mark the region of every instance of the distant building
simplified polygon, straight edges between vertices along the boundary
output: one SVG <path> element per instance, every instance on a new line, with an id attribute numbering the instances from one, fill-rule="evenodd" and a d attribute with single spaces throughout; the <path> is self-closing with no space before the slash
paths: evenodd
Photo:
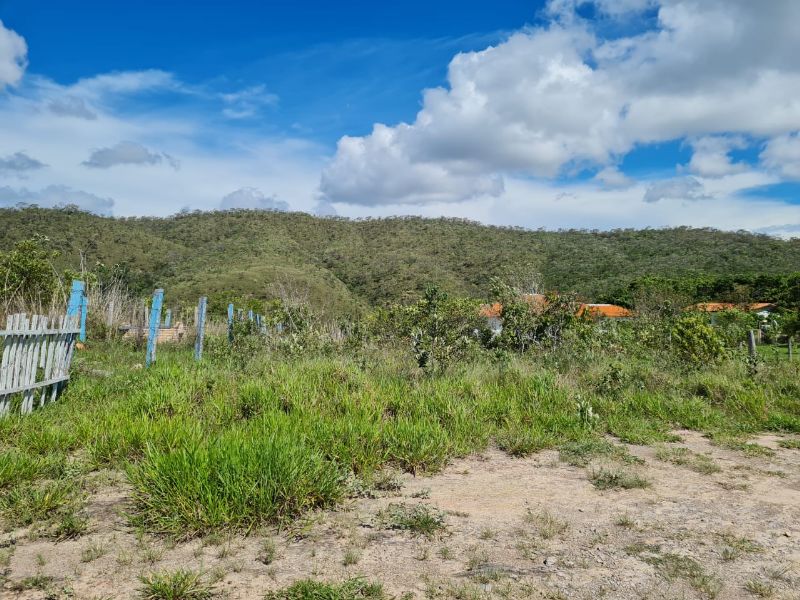
<path id="1" fill-rule="evenodd" d="M 633 315 L 632 311 L 624 307 L 612 304 L 600 303 L 586 303 L 580 305 L 575 314 L 580 317 L 615 319 L 630 319 Z"/>
<path id="2" fill-rule="evenodd" d="M 611 304 L 595 303 L 584 303 L 579 305 L 576 311 L 576 316 L 594 319 L 627 319 L 632 317 L 633 313 L 624 307 Z M 502 330 L 502 304 L 497 302 L 483 305 L 480 311 L 480 315 L 486 318 L 489 326 L 493 333 L 498 335 Z M 526 294 L 522 297 L 531 307 L 532 312 L 539 312 L 547 306 L 548 300 L 544 294 Z"/>
<path id="3" fill-rule="evenodd" d="M 736 309 L 748 312 L 755 312 L 759 314 L 764 313 L 765 317 L 774 312 L 775 308 L 775 304 L 764 302 L 739 304 L 727 302 L 700 302 L 684 308 L 688 311 L 696 311 L 710 313 Z"/>

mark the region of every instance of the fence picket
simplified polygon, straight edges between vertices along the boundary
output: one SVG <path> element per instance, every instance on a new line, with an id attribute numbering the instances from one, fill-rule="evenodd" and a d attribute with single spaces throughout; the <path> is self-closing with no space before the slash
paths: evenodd
<path id="1" fill-rule="evenodd" d="M 47 403 L 48 391 L 51 403 L 69 377 L 69 369 L 79 331 L 80 316 L 60 317 L 52 323 L 46 316 L 33 315 L 29 318 L 24 312 L 7 316 L 5 331 L 0 331 L 0 345 L 2 352 L 0 363 L 0 416 L 10 413 L 12 396 L 21 394 L 20 413 L 26 414 Z"/>

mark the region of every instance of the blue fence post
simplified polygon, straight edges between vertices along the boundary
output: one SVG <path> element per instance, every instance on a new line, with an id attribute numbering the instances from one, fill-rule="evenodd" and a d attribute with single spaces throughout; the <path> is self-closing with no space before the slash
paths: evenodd
<path id="1" fill-rule="evenodd" d="M 72 283 L 71 293 L 67 308 L 67 317 L 74 319 L 80 316 L 85 286 L 83 281 L 77 280 L 73 280 Z"/>
<path id="2" fill-rule="evenodd" d="M 252 309 L 248 311 L 248 320 L 252 322 L 254 319 L 254 313 Z"/>
<path id="3" fill-rule="evenodd" d="M 86 322 L 88 310 L 88 299 L 85 294 L 81 296 L 80 317 L 80 328 L 79 339 L 82 343 L 86 341 Z"/>
<path id="4" fill-rule="evenodd" d="M 159 288 L 155 290 L 153 294 L 149 325 L 149 332 L 146 357 L 146 368 L 155 362 L 156 356 L 157 339 L 160 326 L 160 318 L 163 300 L 164 290 Z"/>
<path id="5" fill-rule="evenodd" d="M 233 334 L 234 312 L 234 304 L 229 302 L 228 309 L 228 336 L 229 342 L 233 343 Z"/>
<path id="6" fill-rule="evenodd" d="M 164 327 L 166 328 L 171 328 L 172 313 L 171 309 L 167 309 L 165 314 Z"/>
<path id="7" fill-rule="evenodd" d="M 198 306 L 198 316 L 196 328 L 196 335 L 194 355 L 196 361 L 200 361 L 202 358 L 204 338 L 205 325 L 207 301 L 207 297 L 204 296 L 200 298 Z"/>

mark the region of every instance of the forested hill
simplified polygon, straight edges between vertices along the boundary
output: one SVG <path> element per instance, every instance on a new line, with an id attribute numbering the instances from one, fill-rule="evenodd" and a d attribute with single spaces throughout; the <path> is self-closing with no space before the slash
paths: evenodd
<path id="1" fill-rule="evenodd" d="M 271 284 L 281 283 L 309 291 L 312 300 L 336 310 L 415 295 L 431 282 L 450 292 L 485 298 L 492 275 L 530 269 L 540 272 L 546 289 L 577 292 L 590 300 L 602 297 L 640 277 L 733 276 L 788 273 L 800 270 L 800 240 L 783 241 L 762 235 L 689 228 L 602 231 L 550 231 L 492 227 L 455 219 L 392 218 L 355 221 L 338 218 L 320 218 L 301 213 L 238 211 L 181 214 L 167 218 L 109 218 L 70 209 L 0 209 L 0 250 L 8 250 L 15 242 L 40 234 L 49 237 L 51 246 L 60 252 L 58 268 L 79 266 L 82 253 L 86 266 L 93 267 L 99 262 L 111 267 L 117 264 L 134 291 L 143 292 L 159 284 L 175 299 L 193 299 L 202 293 L 218 298 L 231 293 L 242 296 L 269 297 Z"/>

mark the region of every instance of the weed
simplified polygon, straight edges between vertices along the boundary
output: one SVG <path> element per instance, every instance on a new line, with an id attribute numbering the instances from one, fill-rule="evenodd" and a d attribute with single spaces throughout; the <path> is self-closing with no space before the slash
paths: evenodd
<path id="1" fill-rule="evenodd" d="M 377 491 L 388 492 L 397 492 L 403 489 L 403 483 L 397 473 L 391 470 L 382 470 L 375 474 L 372 483 L 372 488 Z"/>
<path id="2" fill-rule="evenodd" d="M 69 482 L 61 481 L 50 481 L 40 485 L 32 484 L 25 484 L 14 487 L 8 492 L 0 496 L 0 515 L 4 516 L 7 522 L 13 526 L 24 526 L 42 522 L 55 515 L 62 514 L 69 514 L 76 500 L 76 491 L 74 485 Z"/>
<path id="3" fill-rule="evenodd" d="M 586 468 L 593 458 L 604 457 L 629 464 L 643 464 L 643 460 L 628 452 L 626 448 L 619 446 L 600 438 L 591 437 L 580 441 L 569 442 L 561 446 L 559 450 L 559 459 L 573 466 Z"/>
<path id="4" fill-rule="evenodd" d="M 593 485 L 599 490 L 620 489 L 629 489 L 646 488 L 651 485 L 649 481 L 637 474 L 621 470 L 613 470 L 606 467 L 591 471 L 590 478 Z"/>
<path id="5" fill-rule="evenodd" d="M 744 554 L 749 553 L 760 553 L 764 550 L 761 545 L 747 538 L 738 536 L 732 533 L 727 532 L 718 535 L 726 545 L 722 551 L 722 556 L 725 561 L 732 561 L 738 559 Z"/>
<path id="6" fill-rule="evenodd" d="M 55 524 L 51 531 L 51 536 L 57 541 L 63 541 L 69 539 L 76 539 L 85 534 L 88 529 L 88 523 L 87 519 L 79 515 L 73 510 L 69 510 L 61 515 Z"/>
<path id="7" fill-rule="evenodd" d="M 393 503 L 377 515 L 378 522 L 386 529 L 406 530 L 418 535 L 429 537 L 441 531 L 445 530 L 446 526 L 444 514 L 434 507 L 424 504 L 409 505 Z"/>
<path id="8" fill-rule="evenodd" d="M 10 548 L 0 548 L 0 568 L 5 568 L 9 566 L 12 557 L 14 553 L 14 547 Z"/>
<path id="9" fill-rule="evenodd" d="M 204 600 L 212 597 L 214 593 L 213 587 L 209 584 L 202 581 L 202 577 L 200 573 L 194 571 L 181 569 L 173 572 L 161 572 L 140 576 L 141 587 L 139 593 L 142 600 Z"/>
<path id="10" fill-rule="evenodd" d="M 340 584 L 326 583 L 308 579 L 298 581 L 287 587 L 277 591 L 270 592 L 265 596 L 265 600 L 383 600 L 387 598 L 381 585 L 376 583 L 370 583 L 360 578 L 348 579 Z"/>
<path id="11" fill-rule="evenodd" d="M 361 556 L 360 552 L 353 548 L 348 548 L 345 552 L 343 556 L 342 563 L 344 566 L 348 566 L 357 564 L 360 560 Z"/>
<path id="12" fill-rule="evenodd" d="M 782 448 L 787 449 L 791 449 L 800 450 L 800 439 L 783 439 L 778 441 L 778 445 Z"/>
<path id="13" fill-rule="evenodd" d="M 528 509 L 525 516 L 526 522 L 535 525 L 538 535 L 544 539 L 550 539 L 565 532 L 570 525 L 565 521 L 560 520 L 547 511 L 543 511 L 537 514 Z"/>
<path id="14" fill-rule="evenodd" d="M 640 542 L 626 547 L 626 552 L 653 566 L 661 576 L 669 580 L 679 578 L 686 580 L 693 588 L 708 598 L 715 598 L 721 589 L 721 584 L 717 578 L 707 573 L 700 563 L 690 557 L 671 553 L 660 553 L 660 546 L 647 545 Z"/>
<path id="15" fill-rule="evenodd" d="M 773 585 L 765 582 L 754 579 L 752 579 L 745 582 L 744 587 L 747 591 L 756 596 L 763 598 L 767 598 L 773 595 L 775 590 Z"/>
<path id="16" fill-rule="evenodd" d="M 424 546 L 420 546 L 412 557 L 416 560 L 421 561 L 427 561 L 429 558 L 429 551 L 428 547 Z"/>
<path id="17" fill-rule="evenodd" d="M 277 548 L 273 539 L 267 538 L 262 543 L 256 559 L 266 565 L 269 565 L 275 561 L 277 557 Z"/>
<path id="18" fill-rule="evenodd" d="M 615 524 L 620 527 L 628 529 L 633 529 L 636 525 L 634 520 L 627 514 L 622 515 L 615 520 Z"/>
<path id="19" fill-rule="evenodd" d="M 478 537 L 482 540 L 490 540 L 496 538 L 496 532 L 490 528 L 483 528 L 480 532 Z"/>
<path id="20" fill-rule="evenodd" d="M 52 585 L 54 578 L 50 576 L 46 576 L 41 574 L 35 574 L 37 575 L 27 577 L 13 584 L 12 587 L 15 591 L 22 591 L 35 589 L 38 590 L 47 590 Z"/>
<path id="21" fill-rule="evenodd" d="M 451 560 L 454 556 L 453 552 L 450 548 L 446 546 L 442 546 L 438 552 L 439 557 L 443 560 Z"/>
<path id="22" fill-rule="evenodd" d="M 213 439 L 190 438 L 180 450 L 163 450 L 149 446 L 141 463 L 129 469 L 129 476 L 134 489 L 133 498 L 138 514 L 136 520 L 154 531 L 185 536 L 202 534 L 208 531 L 237 526 L 246 530 L 264 522 L 280 522 L 299 515 L 306 509 L 330 505 L 341 497 L 343 490 L 342 479 L 337 471 L 324 462 L 320 454 L 298 442 L 298 437 L 275 423 L 260 421 L 258 426 L 247 430 L 234 430 Z"/>
<path id="23" fill-rule="evenodd" d="M 656 456 L 659 460 L 677 465 L 686 467 L 693 471 L 707 475 L 720 472 L 722 469 L 707 455 L 693 453 L 689 449 L 681 447 L 672 448 L 666 447 L 659 447 L 656 452 Z"/>
<path id="24" fill-rule="evenodd" d="M 107 553 L 107 548 L 102 544 L 94 541 L 84 548 L 81 553 L 81 562 L 88 563 L 98 559 Z"/>

